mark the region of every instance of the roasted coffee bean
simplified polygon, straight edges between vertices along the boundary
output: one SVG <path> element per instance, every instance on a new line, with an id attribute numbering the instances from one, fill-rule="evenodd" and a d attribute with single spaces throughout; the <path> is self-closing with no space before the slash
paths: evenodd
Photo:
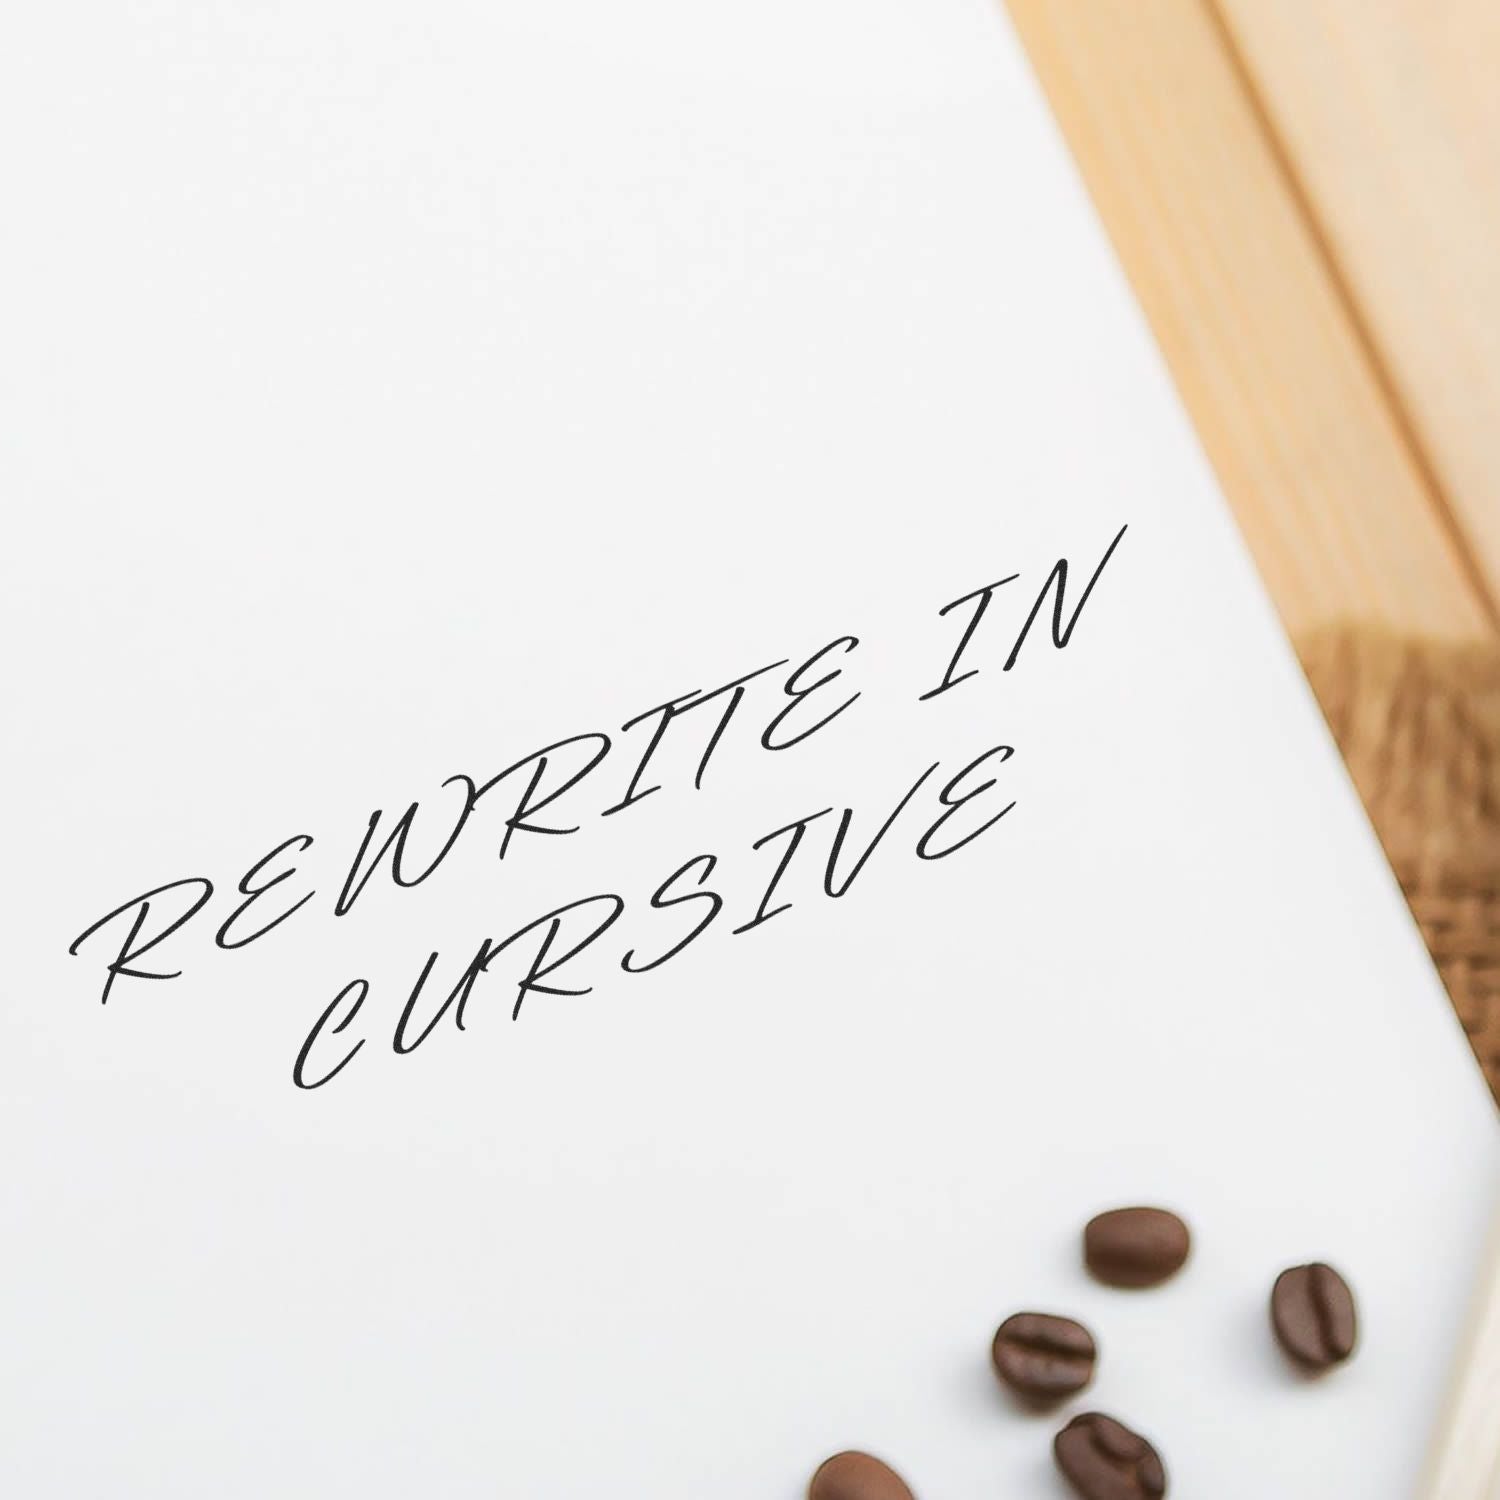
<path id="1" fill-rule="evenodd" d="M 1096 1356 L 1095 1341 L 1085 1326 L 1067 1317 L 1025 1311 L 1006 1318 L 995 1334 L 992 1347 L 993 1364 L 999 1378 L 1022 1398 L 1034 1404 L 1055 1402 L 1086 1387 L 1093 1375 Z"/>
<path id="2" fill-rule="evenodd" d="M 1087 1266 L 1097 1278 L 1113 1286 L 1139 1288 L 1155 1285 L 1173 1275 L 1186 1262 L 1191 1244 L 1187 1226 L 1177 1215 L 1158 1208 L 1134 1207 L 1104 1212 L 1089 1221 L 1084 1231 L 1084 1255 Z"/>
<path id="3" fill-rule="evenodd" d="M 1053 1443 L 1057 1465 L 1083 1500 L 1153 1500 L 1166 1494 L 1166 1476 L 1159 1456 L 1147 1441 L 1118 1422 L 1097 1412 L 1078 1416 L 1058 1433 Z"/>
<path id="4" fill-rule="evenodd" d="M 914 1500 L 912 1492 L 903 1480 L 883 1462 L 863 1452 L 846 1451 L 829 1458 L 815 1472 L 809 1484 L 808 1500 Z"/>
<path id="5" fill-rule="evenodd" d="M 1324 1370 L 1347 1359 L 1353 1352 L 1357 1337 L 1357 1315 L 1352 1291 L 1338 1272 L 1322 1262 L 1289 1268 L 1280 1274 L 1273 1286 L 1270 1307 L 1273 1330 L 1279 1343 L 1290 1357 L 1308 1370 Z"/>

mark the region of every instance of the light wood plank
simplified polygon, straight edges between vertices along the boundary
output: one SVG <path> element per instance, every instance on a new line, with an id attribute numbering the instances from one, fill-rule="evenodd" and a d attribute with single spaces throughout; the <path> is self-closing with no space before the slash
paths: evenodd
<path id="1" fill-rule="evenodd" d="M 1302 185 L 1315 206 L 1335 259 L 1368 323 L 1371 339 L 1417 432 L 1446 502 L 1494 599 L 1500 599 L 1500 5 L 1494 0 L 1215 0 Z"/>
<path id="2" fill-rule="evenodd" d="M 1290 188 L 1215 17 L 1201 0 L 1007 0 L 1009 8 L 1270 589 L 1293 636 L 1331 621 L 1349 620 L 1439 639 L 1470 639 L 1491 633 L 1488 612 L 1436 510 L 1426 477 L 1332 278 L 1324 253 Z"/>

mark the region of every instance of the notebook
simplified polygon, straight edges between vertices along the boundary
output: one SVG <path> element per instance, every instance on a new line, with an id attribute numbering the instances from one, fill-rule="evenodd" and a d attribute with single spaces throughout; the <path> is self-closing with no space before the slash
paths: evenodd
<path id="1" fill-rule="evenodd" d="M 0 253 L 7 821 L 0 1491 L 29 1497 L 388 1496 L 794 1500 L 822 1457 L 853 1447 L 887 1458 L 921 1496 L 1054 1492 L 1051 1419 L 1022 1415 L 995 1385 L 988 1341 L 1007 1313 L 1037 1308 L 1083 1319 L 1102 1349 L 1091 1406 L 1150 1436 L 1179 1494 L 1400 1497 L 1417 1471 L 1492 1201 L 1500 1132 L 1463 1037 L 1004 15 L 990 0 L 770 0 L 760 5 L 317 1 L 256 5 L 32 6 L 0 61 L 8 229 Z M 1287 1375 L 1264 1311 L 1275 1272 L 1317 1258 L 1339 1265 L 1361 1298 L 1360 1354 L 1317 1386 Z M 1086 1278 L 1077 1237 L 1092 1212 L 1134 1202 L 1178 1209 L 1196 1236 L 1189 1267 L 1158 1291 L 1126 1296 Z"/>

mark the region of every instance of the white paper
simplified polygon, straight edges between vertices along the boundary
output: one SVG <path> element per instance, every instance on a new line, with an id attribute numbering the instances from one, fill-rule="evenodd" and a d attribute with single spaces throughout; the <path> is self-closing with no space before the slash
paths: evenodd
<path id="1" fill-rule="evenodd" d="M 1019 1416 L 988 1370 L 990 1333 L 1014 1309 L 1070 1311 L 1096 1328 L 1104 1359 L 1086 1398 L 1158 1440 L 1178 1494 L 1402 1497 L 1419 1465 L 1490 1206 L 1500 1139 L 1478 1072 L 1003 15 L 986 0 L 427 4 L 340 0 L 251 5 L 39 5 L 11 18 L 0 74 L 7 227 L 0 248 L 7 825 L 0 1493 L 29 1496 L 785 1497 L 833 1450 L 858 1445 L 890 1457 L 923 1497 L 1052 1492 L 1049 1421 Z M 480 783 L 553 741 L 600 731 L 614 742 L 601 766 L 535 818 L 579 831 L 500 840 L 527 770 L 488 793 L 431 879 L 399 889 L 383 865 L 344 917 L 332 908 L 371 814 L 420 803 L 410 867 L 439 847 L 468 775 Z M 427 955 L 439 953 L 420 1022 L 477 951 L 566 903 L 603 892 L 625 900 L 619 922 L 554 977 L 586 995 L 515 994 L 542 930 L 511 946 L 414 1052 L 393 1051 L 393 1025 Z M 1357 1360 L 1316 1387 L 1289 1377 L 1270 1342 L 1263 1304 L 1280 1267 L 1321 1257 L 1347 1270 L 1366 1320 Z M 1077 1229 L 1103 1205 L 1176 1204 L 1199 1235 L 1189 1272 L 1156 1293 L 1126 1297 L 1085 1280 Z M 104 979 L 131 917 L 67 951 L 93 922 L 160 884 L 207 877 L 210 903 L 133 966 L 181 977 Z M 663 789 L 609 817 L 650 734 L 627 718 L 784 658 L 748 688 L 694 791 L 714 709 L 674 719 L 642 784 Z M 915 857 L 943 781 L 995 745 L 983 808 L 1009 813 L 947 859 Z M 680 940 L 705 904 L 651 910 L 656 885 L 705 852 L 726 906 L 701 938 L 649 974 L 622 973 Z M 254 862 L 293 837 L 298 870 L 228 930 L 237 939 L 314 889 L 283 926 L 232 952 L 213 942 Z M 759 747 L 793 668 L 845 635 L 789 730 L 861 693 L 840 719 L 784 752 Z M 1057 559 L 1069 559 L 1067 614 L 1119 528 L 1128 527 L 1061 651 L 1045 605 L 1009 673 L 1003 662 Z M 861 848 L 924 767 L 939 764 L 841 899 L 820 886 L 840 810 Z M 296 1088 L 292 1063 L 323 1010 L 357 977 L 371 988 L 349 1028 L 316 1038 L 308 1078 L 365 1044 L 326 1086 Z M 751 842 L 820 808 L 777 893 L 791 908 L 744 933 L 782 847 Z M 1010 575 L 972 636 L 958 685 L 932 699 L 966 617 L 943 604 Z"/>

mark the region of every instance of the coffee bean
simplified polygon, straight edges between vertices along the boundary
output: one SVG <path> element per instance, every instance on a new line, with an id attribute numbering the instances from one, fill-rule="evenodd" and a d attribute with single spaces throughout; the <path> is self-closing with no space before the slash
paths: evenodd
<path id="1" fill-rule="evenodd" d="M 1084 1388 L 1093 1376 L 1096 1354 L 1095 1340 L 1084 1325 L 1065 1317 L 1024 1311 L 1005 1319 L 995 1334 L 992 1347 L 993 1365 L 1000 1379 L 1025 1400 L 1037 1404 L 1053 1402 Z"/>
<path id="2" fill-rule="evenodd" d="M 1317 1372 L 1346 1360 L 1353 1352 L 1357 1337 L 1357 1315 L 1352 1291 L 1338 1272 L 1321 1262 L 1285 1269 L 1274 1283 L 1270 1305 L 1273 1330 L 1284 1351 L 1303 1367 Z"/>
<path id="3" fill-rule="evenodd" d="M 1084 1255 L 1087 1266 L 1097 1278 L 1113 1286 L 1139 1288 L 1155 1285 L 1173 1275 L 1186 1261 L 1190 1248 L 1190 1233 L 1185 1223 L 1176 1215 L 1159 1208 L 1133 1207 L 1104 1212 L 1089 1221 L 1084 1230 Z"/>
<path id="4" fill-rule="evenodd" d="M 912 1492 L 903 1480 L 883 1462 L 865 1453 L 848 1450 L 829 1458 L 815 1472 L 809 1484 L 808 1500 L 914 1500 Z"/>
<path id="5" fill-rule="evenodd" d="M 1057 1465 L 1083 1500 L 1156 1500 L 1166 1494 L 1166 1475 L 1159 1457 L 1147 1441 L 1118 1422 L 1097 1412 L 1078 1416 L 1058 1433 L 1053 1443 Z"/>

